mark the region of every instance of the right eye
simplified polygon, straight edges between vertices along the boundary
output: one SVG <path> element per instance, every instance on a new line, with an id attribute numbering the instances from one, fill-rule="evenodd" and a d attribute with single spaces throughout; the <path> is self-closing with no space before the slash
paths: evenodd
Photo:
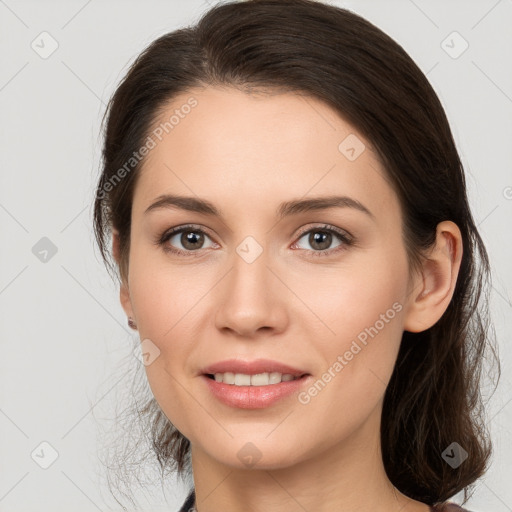
<path id="1" fill-rule="evenodd" d="M 188 225 L 186 226 L 179 226 L 165 232 L 159 239 L 157 243 L 162 246 L 165 251 L 180 255 L 189 256 L 196 256 L 196 254 L 192 254 L 203 248 L 205 237 L 211 238 L 202 230 L 194 225 Z M 176 243 L 182 246 L 177 248 L 175 248 Z M 174 239 L 175 239 L 173 243 L 169 243 Z"/>

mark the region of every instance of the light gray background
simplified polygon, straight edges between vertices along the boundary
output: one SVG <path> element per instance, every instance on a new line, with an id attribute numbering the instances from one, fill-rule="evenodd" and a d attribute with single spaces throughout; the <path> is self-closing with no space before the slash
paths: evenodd
<path id="1" fill-rule="evenodd" d="M 113 408 L 129 385 L 123 373 L 126 366 L 138 364 L 131 351 L 139 339 L 127 326 L 115 286 L 106 273 L 92 239 L 92 197 L 98 173 L 101 142 L 99 128 L 105 105 L 122 75 L 138 53 L 157 36 L 196 21 L 210 3 L 201 0 L 99 1 L 40 1 L 0 0 L 0 108 L 1 144 L 0 221 L 1 235 L 0 296 L 1 341 L 0 376 L 0 510 L 4 512 L 121 510 L 108 492 L 96 452 L 101 449 L 98 432 L 109 431 Z M 466 169 L 472 208 L 493 261 L 492 308 L 504 371 L 490 408 L 495 453 L 491 468 L 466 507 L 479 512 L 512 512 L 512 344 L 511 260 L 512 176 L 512 1 L 356 0 L 330 3 L 347 7 L 366 17 L 398 41 L 425 72 L 444 104 Z M 186 491 L 171 479 L 166 487 L 167 506 L 157 484 L 155 495 L 140 503 L 148 510 L 178 510 Z M 58 251 L 43 263 L 32 251 L 43 236 L 52 241 Z M 38 36 L 45 30 L 58 42 L 58 49 L 45 60 L 31 48 L 32 43 L 51 48 L 49 36 Z M 58 452 L 58 457 L 48 469 L 42 469 L 33 459 L 48 463 L 51 452 L 44 440 Z M 451 32 L 456 31 L 470 44 L 466 51 L 454 59 L 465 43 Z"/>

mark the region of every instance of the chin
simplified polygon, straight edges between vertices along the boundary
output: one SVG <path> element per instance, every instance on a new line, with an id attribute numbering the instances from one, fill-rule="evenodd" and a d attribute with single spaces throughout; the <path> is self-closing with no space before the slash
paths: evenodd
<path id="1" fill-rule="evenodd" d="M 299 463 L 304 453 L 297 450 L 299 446 L 304 449 L 304 442 L 284 444 L 284 439 L 277 438 L 270 440 L 270 438 L 265 439 L 266 433 L 262 435 L 261 432 L 256 436 L 245 436 L 230 440 L 228 444 L 219 443 L 209 449 L 205 447 L 210 456 L 220 463 L 238 470 L 273 470 L 286 468 Z"/>

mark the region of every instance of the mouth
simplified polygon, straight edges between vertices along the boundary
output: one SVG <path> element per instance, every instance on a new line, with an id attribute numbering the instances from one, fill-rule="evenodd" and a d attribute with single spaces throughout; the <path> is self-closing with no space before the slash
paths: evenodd
<path id="1" fill-rule="evenodd" d="M 204 375 L 211 380 L 215 380 L 217 382 L 235 386 L 266 386 L 279 384 L 283 382 L 288 382 L 303 379 L 311 374 L 306 373 L 295 375 L 290 373 L 272 372 L 264 372 L 256 374 L 251 374 L 227 372 L 217 373 L 205 373 Z"/>
<path id="2" fill-rule="evenodd" d="M 275 360 L 267 359 L 244 360 L 236 357 L 228 360 L 219 361 L 201 369 L 198 374 L 203 375 L 212 380 L 227 384 L 242 386 L 248 386 L 252 385 L 256 386 L 269 385 L 295 380 L 309 374 L 304 370 Z"/>

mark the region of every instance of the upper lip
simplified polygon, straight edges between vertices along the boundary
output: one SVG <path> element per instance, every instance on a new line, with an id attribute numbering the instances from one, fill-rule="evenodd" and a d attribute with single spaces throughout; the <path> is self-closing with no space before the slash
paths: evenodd
<path id="1" fill-rule="evenodd" d="M 259 359 L 250 361 L 246 361 L 238 359 L 231 359 L 222 361 L 209 365 L 201 370 L 201 374 L 207 374 L 224 373 L 228 372 L 252 375 L 268 372 L 278 372 L 282 374 L 290 374 L 296 377 L 300 377 L 307 374 L 307 372 L 279 362 L 277 361 L 266 359 Z"/>

